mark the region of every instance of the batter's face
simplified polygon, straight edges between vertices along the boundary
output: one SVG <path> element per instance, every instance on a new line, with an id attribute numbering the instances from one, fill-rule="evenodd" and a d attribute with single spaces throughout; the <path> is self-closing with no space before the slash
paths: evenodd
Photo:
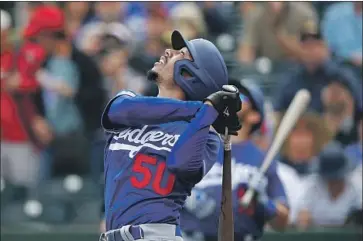
<path id="1" fill-rule="evenodd" d="M 154 66 L 151 71 L 155 72 L 157 75 L 156 82 L 165 86 L 170 87 L 174 86 L 175 84 L 173 76 L 174 74 L 174 67 L 176 62 L 183 59 L 193 60 L 191 55 L 186 47 L 185 47 L 180 50 L 166 49 L 164 55 L 160 57 L 160 60 L 154 64 Z"/>

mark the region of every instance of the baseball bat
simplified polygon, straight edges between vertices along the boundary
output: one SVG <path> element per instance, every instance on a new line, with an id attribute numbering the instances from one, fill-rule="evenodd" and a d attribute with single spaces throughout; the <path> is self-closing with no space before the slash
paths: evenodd
<path id="1" fill-rule="evenodd" d="M 228 135 L 228 128 L 226 127 L 224 138 L 224 160 L 223 164 L 222 187 L 222 193 L 221 210 L 219 220 L 218 241 L 234 241 L 234 224 L 233 215 L 232 194 L 232 185 L 231 178 L 232 180 L 231 174 L 232 176 L 231 167 L 231 144 L 230 135 Z"/>
<path id="2" fill-rule="evenodd" d="M 270 147 L 266 155 L 260 168 L 260 172 L 263 174 L 267 171 L 275 157 L 278 153 L 283 143 L 301 115 L 306 109 L 309 103 L 311 98 L 310 93 L 305 89 L 301 89 L 303 90 L 298 91 L 293 99 L 286 112 L 276 132 L 276 134 Z M 246 192 L 240 202 L 243 207 L 248 207 L 256 191 L 250 188 Z"/>

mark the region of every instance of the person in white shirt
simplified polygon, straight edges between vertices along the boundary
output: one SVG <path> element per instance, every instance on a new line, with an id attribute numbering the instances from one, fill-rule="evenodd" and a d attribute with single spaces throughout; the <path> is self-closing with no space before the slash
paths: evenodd
<path id="1" fill-rule="evenodd" d="M 319 155 L 318 173 L 308 185 L 300 200 L 298 211 L 297 226 L 303 230 L 312 226 L 327 227 L 340 227 L 344 226 L 351 212 L 362 208 L 362 202 L 359 191 L 350 179 L 351 169 L 351 163 L 344 153 L 342 146 L 336 142 L 332 142 L 327 145 Z"/>
<path id="2" fill-rule="evenodd" d="M 296 222 L 297 214 L 297 206 L 302 194 L 303 193 L 315 167 L 316 163 L 316 157 L 318 155 L 325 145 L 331 141 L 333 136 L 321 116 L 316 113 L 308 111 L 302 115 L 298 122 L 287 138 L 282 147 L 277 168 L 278 174 L 284 186 L 289 202 L 290 209 L 289 222 L 291 226 Z M 280 125 L 281 117 L 280 117 L 277 124 Z"/>

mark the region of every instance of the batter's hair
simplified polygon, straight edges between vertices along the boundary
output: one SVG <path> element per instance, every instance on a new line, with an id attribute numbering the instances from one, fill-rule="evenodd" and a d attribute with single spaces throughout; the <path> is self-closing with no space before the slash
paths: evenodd
<path id="1" fill-rule="evenodd" d="M 152 70 L 149 70 L 147 73 L 147 78 L 148 80 L 153 82 L 157 82 L 158 77 L 159 77 L 158 73 Z"/>

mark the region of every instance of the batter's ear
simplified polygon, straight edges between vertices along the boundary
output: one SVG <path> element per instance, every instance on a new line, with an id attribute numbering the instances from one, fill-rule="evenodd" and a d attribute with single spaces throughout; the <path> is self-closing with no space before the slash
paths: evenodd
<path id="1" fill-rule="evenodd" d="M 186 79 L 192 78 L 193 76 L 192 75 L 187 69 L 183 68 L 182 67 L 181 72 L 180 74 Z"/>

